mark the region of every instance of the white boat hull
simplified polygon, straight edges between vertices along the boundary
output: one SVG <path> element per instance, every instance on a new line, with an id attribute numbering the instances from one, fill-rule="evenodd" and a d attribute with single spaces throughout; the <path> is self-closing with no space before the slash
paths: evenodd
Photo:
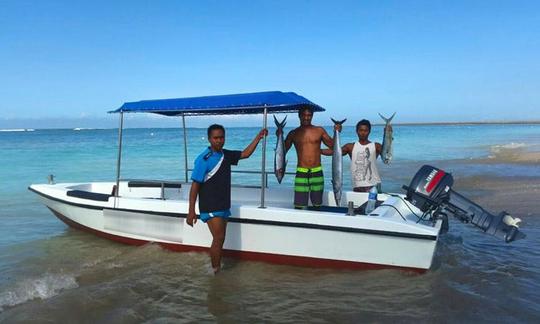
<path id="1" fill-rule="evenodd" d="M 376 209 L 371 216 L 347 216 L 342 213 L 292 209 L 292 192 L 279 189 L 267 189 L 267 208 L 258 208 L 258 188 L 233 188 L 232 215 L 229 220 L 224 248 L 227 255 L 248 259 L 295 265 L 349 268 L 378 268 L 395 267 L 420 271 L 430 269 L 436 246 L 441 224 L 430 225 L 417 223 L 418 218 L 412 213 L 416 208 L 397 197 L 386 197 L 386 203 Z M 203 251 L 209 248 L 212 238 L 206 225 L 200 220 L 191 228 L 185 221 L 188 205 L 186 198 L 189 192 L 189 183 L 178 189 L 142 188 L 130 188 L 127 183 L 120 183 L 120 198 L 109 197 L 104 193 L 112 191 L 112 183 L 82 184 L 32 185 L 30 189 L 38 194 L 46 206 L 50 208 L 56 216 L 69 225 L 119 242 L 136 245 L 155 242 L 169 249 L 180 251 Z M 345 192 L 343 201 L 353 201 L 356 206 L 365 202 L 366 194 Z M 70 196 L 66 193 L 72 191 L 96 193 L 102 197 Z M 334 205 L 333 195 L 325 192 L 324 205 Z M 395 210 L 401 210 L 401 216 Z"/>

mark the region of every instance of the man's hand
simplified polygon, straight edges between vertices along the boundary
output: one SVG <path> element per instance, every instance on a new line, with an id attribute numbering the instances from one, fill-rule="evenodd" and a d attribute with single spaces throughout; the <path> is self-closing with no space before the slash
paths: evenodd
<path id="1" fill-rule="evenodd" d="M 262 129 L 259 133 L 257 137 L 259 140 L 264 138 L 264 137 L 268 135 L 268 131 L 265 127 L 265 129 Z"/>
<path id="2" fill-rule="evenodd" d="M 188 213 L 186 220 L 187 224 L 193 227 L 194 224 L 196 224 L 198 218 L 194 211 L 195 210 L 190 210 Z"/>
<path id="3" fill-rule="evenodd" d="M 267 129 L 265 128 L 259 132 L 253 140 L 241 153 L 240 159 L 242 159 L 249 158 L 252 154 L 256 148 L 261 139 L 265 137 L 268 133 Z"/>
<path id="4" fill-rule="evenodd" d="M 339 131 L 337 132 L 341 132 L 342 128 L 342 124 L 335 124 L 334 126 L 334 130 Z"/>

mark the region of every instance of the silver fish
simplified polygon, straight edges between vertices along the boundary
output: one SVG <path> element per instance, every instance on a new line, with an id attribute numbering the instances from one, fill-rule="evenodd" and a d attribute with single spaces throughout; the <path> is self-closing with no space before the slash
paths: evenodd
<path id="1" fill-rule="evenodd" d="M 283 130 L 286 124 L 287 115 L 280 123 L 277 119 L 274 114 L 274 121 L 277 128 L 281 130 L 280 134 L 277 139 L 274 158 L 274 173 L 277 179 L 278 183 L 282 183 L 281 182 L 285 174 L 287 162 L 285 159 L 285 146 L 284 141 Z"/>
<path id="2" fill-rule="evenodd" d="M 333 139 L 333 144 L 332 167 L 332 182 L 335 201 L 337 206 L 340 206 L 341 197 L 342 195 L 343 173 L 343 157 L 341 147 L 340 136 L 340 132 L 334 130 Z M 331 119 L 335 125 L 341 125 L 347 120 L 337 121 L 332 118 Z"/>
<path id="3" fill-rule="evenodd" d="M 384 134 L 382 146 L 381 158 L 382 160 L 385 164 L 389 164 L 393 157 L 392 143 L 393 141 L 393 130 L 390 124 L 392 120 L 396 113 L 394 111 L 394 113 L 390 118 L 386 118 L 382 115 L 379 112 L 379 116 L 385 121 Z"/>

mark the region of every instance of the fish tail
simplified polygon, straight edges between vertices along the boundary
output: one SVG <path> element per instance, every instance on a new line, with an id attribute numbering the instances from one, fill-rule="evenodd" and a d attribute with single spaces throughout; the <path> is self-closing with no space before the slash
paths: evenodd
<path id="1" fill-rule="evenodd" d="M 340 125 L 344 123 L 347 119 L 346 118 L 340 121 L 337 121 L 332 118 L 331 119 L 334 124 L 338 124 Z"/>
<path id="2" fill-rule="evenodd" d="M 276 127 L 280 128 L 284 128 L 286 124 L 287 115 L 286 117 L 285 115 L 285 117 L 280 123 L 278 120 L 275 115 L 273 115 L 274 119 L 274 120 Z"/>
<path id="3" fill-rule="evenodd" d="M 274 122 L 277 128 L 278 127 L 279 129 L 279 123 L 275 115 L 273 115 L 274 121 Z"/>
<path id="4" fill-rule="evenodd" d="M 280 124 L 282 128 L 284 128 L 286 124 L 287 114 L 283 120 L 282 120 Z"/>
<path id="5" fill-rule="evenodd" d="M 382 115 L 383 114 L 378 113 L 380 117 L 384 120 L 386 124 L 389 124 L 392 120 L 394 117 L 396 113 L 397 112 L 394 112 L 391 117 L 387 118 Z"/>

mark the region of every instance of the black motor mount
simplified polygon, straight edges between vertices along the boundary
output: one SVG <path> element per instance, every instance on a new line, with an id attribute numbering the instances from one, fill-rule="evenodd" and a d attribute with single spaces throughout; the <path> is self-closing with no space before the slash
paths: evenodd
<path id="1" fill-rule="evenodd" d="M 522 221 L 518 218 L 514 218 L 505 212 L 495 215 L 488 212 L 480 206 L 451 189 L 453 182 L 453 178 L 451 174 L 429 165 L 423 165 L 413 178 L 409 186 L 402 186 L 407 192 L 406 199 L 422 211 L 426 213 L 430 212 L 434 217 L 451 215 L 466 223 L 471 223 L 481 229 L 486 233 L 503 239 L 508 243 L 518 239 L 524 238 L 526 235 L 519 231 L 519 223 Z"/>

